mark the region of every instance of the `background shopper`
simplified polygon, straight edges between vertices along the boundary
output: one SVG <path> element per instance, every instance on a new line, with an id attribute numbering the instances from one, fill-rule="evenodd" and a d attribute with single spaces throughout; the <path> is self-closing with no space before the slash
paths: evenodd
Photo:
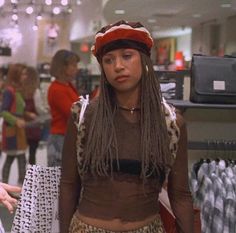
<path id="1" fill-rule="evenodd" d="M 25 103 L 26 105 L 25 109 L 27 112 L 31 112 L 31 116 L 28 120 L 28 124 L 26 127 L 26 133 L 27 141 L 29 148 L 29 163 L 33 165 L 34 164 L 36 163 L 36 154 L 40 139 L 41 139 L 42 129 L 42 124 L 39 122 L 32 123 L 31 124 L 32 120 L 36 120 L 38 118 L 39 114 L 37 110 L 37 105 L 40 105 L 40 102 L 35 102 L 35 98 L 34 98 L 36 93 L 39 89 L 39 79 L 37 70 L 33 67 L 28 66 L 27 69 L 27 76 L 25 80 L 24 81 L 23 90 Z"/>
<path id="2" fill-rule="evenodd" d="M 2 139 L 2 150 L 7 154 L 5 162 L 3 166 L 2 174 L 2 178 L 4 183 L 8 183 L 8 180 L 11 166 L 14 160 L 17 159 L 19 172 L 18 183 L 22 184 L 24 179 L 26 166 L 26 161 L 25 152 L 27 148 L 27 144 L 25 132 L 25 122 L 24 118 L 26 113 L 25 110 L 25 103 L 22 94 L 22 85 L 27 76 L 26 66 L 22 64 L 12 64 L 9 68 L 8 74 L 7 75 L 6 86 L 3 93 L 2 106 L 2 110 L 1 114 L 3 118 Z"/>
<path id="3" fill-rule="evenodd" d="M 61 166 L 61 156 L 62 148 L 64 140 L 64 135 L 66 130 L 67 124 L 69 117 L 72 104 L 74 102 L 78 99 L 78 95 L 77 91 L 71 82 L 75 79 L 78 70 L 77 66 L 80 59 L 79 59 L 78 55 L 68 50 L 59 50 L 53 57 L 51 62 L 50 73 L 55 79 L 49 87 L 48 92 L 48 102 L 51 114 L 51 118 L 50 135 L 48 139 L 48 149 L 47 153 L 48 161 L 48 166 Z"/>

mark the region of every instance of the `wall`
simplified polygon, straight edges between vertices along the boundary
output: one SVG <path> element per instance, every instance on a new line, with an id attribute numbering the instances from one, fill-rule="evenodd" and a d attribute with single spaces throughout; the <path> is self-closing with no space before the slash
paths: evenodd
<path id="1" fill-rule="evenodd" d="M 183 55 L 184 55 L 186 61 L 190 61 L 191 59 L 191 54 L 192 56 L 191 49 L 191 33 L 187 34 L 177 37 L 177 43 L 176 47 L 177 51 L 183 51 Z"/>
<path id="2" fill-rule="evenodd" d="M 200 25 L 195 26 L 192 30 L 192 52 L 195 53 L 200 53 L 210 55 L 210 54 L 215 55 L 231 54 L 236 51 L 236 32 L 235 28 L 236 20 L 236 16 L 232 16 L 227 18 L 218 20 L 208 21 L 210 22 L 205 22 Z M 217 51 L 214 51 L 215 46 L 217 49 Z"/>
<path id="3" fill-rule="evenodd" d="M 51 58 L 55 53 L 58 49 L 70 49 L 71 47 L 70 43 L 69 38 L 70 27 L 68 26 L 68 22 L 70 22 L 70 15 L 62 15 L 61 17 L 57 16 L 57 18 L 48 18 L 44 19 L 39 22 L 39 27 L 38 34 L 37 43 L 36 47 L 38 52 L 37 55 L 37 62 L 40 63 L 44 62 L 48 62 L 52 59 Z M 49 39 L 48 35 L 49 29 L 52 25 L 57 29 L 58 33 L 58 37 L 54 39 Z"/>
<path id="4" fill-rule="evenodd" d="M 226 36 L 227 34 L 225 41 L 226 39 L 225 50 L 226 54 L 230 54 L 234 53 L 236 56 L 236 31 L 235 27 L 236 23 L 236 15 L 233 17 L 228 18 L 228 20 L 226 26 Z"/>

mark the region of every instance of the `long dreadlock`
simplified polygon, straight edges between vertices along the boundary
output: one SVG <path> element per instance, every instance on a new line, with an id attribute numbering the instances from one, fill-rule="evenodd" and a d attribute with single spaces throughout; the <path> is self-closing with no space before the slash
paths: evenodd
<path id="1" fill-rule="evenodd" d="M 169 143 L 167 129 L 165 122 L 165 118 L 161 101 L 160 86 L 157 78 L 154 72 L 150 58 L 145 54 L 140 52 L 141 56 L 142 70 L 143 70 L 141 80 L 141 101 L 140 105 L 141 109 L 140 123 L 141 131 L 141 148 L 142 168 L 140 176 L 145 179 L 146 178 L 154 173 L 159 174 L 160 170 L 165 171 L 170 167 L 172 162 L 169 147 Z M 85 150 L 86 154 L 84 157 L 84 171 L 87 171 L 88 167 L 93 174 L 104 175 L 110 175 L 108 171 L 112 172 L 112 161 L 116 158 L 118 169 L 119 167 L 117 141 L 113 119 L 116 111 L 116 106 L 114 93 L 112 87 L 107 82 L 105 74 L 102 68 L 100 84 L 101 90 L 97 105 L 89 128 L 88 139 Z"/>

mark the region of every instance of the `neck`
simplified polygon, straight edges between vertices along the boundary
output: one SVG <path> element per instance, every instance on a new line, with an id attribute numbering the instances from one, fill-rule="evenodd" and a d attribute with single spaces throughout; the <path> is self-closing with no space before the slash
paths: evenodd
<path id="1" fill-rule="evenodd" d="M 135 112 L 140 111 L 140 108 L 138 107 L 127 108 L 122 106 L 118 106 L 119 109 L 130 112 L 132 114 Z"/>
<path id="2" fill-rule="evenodd" d="M 131 92 L 133 93 L 128 93 L 116 94 L 116 98 L 117 104 L 119 107 L 126 108 L 126 109 L 139 108 L 140 106 L 140 102 L 139 93 L 135 92 Z"/>

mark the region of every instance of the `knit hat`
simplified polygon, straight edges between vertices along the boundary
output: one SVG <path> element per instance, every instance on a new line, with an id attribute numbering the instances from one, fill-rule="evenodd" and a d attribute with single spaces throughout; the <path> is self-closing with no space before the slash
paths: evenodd
<path id="1" fill-rule="evenodd" d="M 150 56 L 151 47 L 153 46 L 153 40 L 149 32 L 141 23 L 137 22 L 129 22 L 122 20 L 112 24 L 108 25 L 102 28 L 96 33 L 95 38 L 95 42 L 91 49 L 93 54 L 100 60 L 104 54 L 115 49 L 124 48 L 131 48 L 136 49 Z"/>

